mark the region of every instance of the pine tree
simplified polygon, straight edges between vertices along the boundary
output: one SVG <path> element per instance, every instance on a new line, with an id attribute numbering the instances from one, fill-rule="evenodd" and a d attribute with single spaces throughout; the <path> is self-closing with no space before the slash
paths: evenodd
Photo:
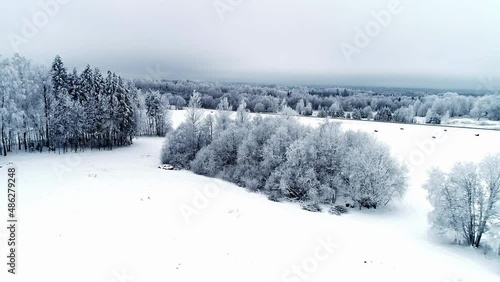
<path id="1" fill-rule="evenodd" d="M 105 87 L 105 82 L 103 77 L 99 69 L 95 67 L 93 77 L 93 84 L 94 90 L 92 93 L 93 95 L 89 98 L 88 105 L 91 109 L 87 112 L 91 112 L 94 116 L 94 126 L 93 124 L 94 132 L 94 141 L 99 148 L 105 145 L 104 142 L 104 137 L 105 133 L 104 131 L 105 109 L 105 105 L 103 99 Z"/>
<path id="2" fill-rule="evenodd" d="M 116 113 L 118 128 L 118 145 L 122 146 L 125 145 L 129 145 L 132 143 L 132 139 L 134 135 L 135 124 L 134 123 L 134 116 L 132 104 L 127 90 L 121 77 L 118 77 L 117 92 L 116 90 L 117 109 Z"/>
<path id="3" fill-rule="evenodd" d="M 95 113 L 96 111 L 96 100 L 94 88 L 94 75 L 90 65 L 87 65 L 81 74 L 80 78 L 81 88 L 81 98 L 80 100 L 85 110 L 84 133 L 85 133 L 84 142 L 92 149 L 94 146 L 94 139 L 96 119 Z"/>
<path id="4" fill-rule="evenodd" d="M 116 105 L 118 104 L 116 94 L 118 80 L 116 75 L 110 71 L 108 71 L 105 83 L 103 102 L 105 110 L 104 115 L 104 129 L 106 142 L 106 146 L 112 149 L 114 144 L 114 140 L 116 133 L 118 129 L 117 122 L 115 117 Z"/>
<path id="5" fill-rule="evenodd" d="M 68 90 L 68 74 L 61 57 L 57 55 L 52 65 L 51 72 L 52 81 L 53 93 L 56 98 L 56 100 L 60 98 L 61 94 L 64 89 Z"/>

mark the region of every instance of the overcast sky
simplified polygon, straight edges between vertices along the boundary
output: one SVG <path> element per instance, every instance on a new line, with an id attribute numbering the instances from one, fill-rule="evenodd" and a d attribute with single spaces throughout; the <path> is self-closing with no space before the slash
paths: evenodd
<path id="1" fill-rule="evenodd" d="M 365 0 L 133 0 L 0 0 L 0 55 L 9 56 L 17 51 L 39 63 L 49 64 L 56 54 L 60 54 L 68 67 L 82 68 L 87 63 L 105 70 L 111 69 L 129 77 L 134 76 L 177 79 L 181 78 L 244 82 L 312 84 L 396 86 L 458 88 L 475 88 L 481 79 L 490 76 L 500 79 L 500 1 L 492 0 L 419 0 Z M 48 10 L 39 3 L 51 3 Z"/>

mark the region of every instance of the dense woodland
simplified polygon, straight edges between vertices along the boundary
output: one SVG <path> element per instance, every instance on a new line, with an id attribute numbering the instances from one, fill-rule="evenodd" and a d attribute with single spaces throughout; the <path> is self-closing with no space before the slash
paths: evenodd
<path id="1" fill-rule="evenodd" d="M 377 89 L 377 91 L 360 89 L 338 88 L 267 86 L 261 86 L 184 80 L 166 81 L 136 80 L 135 85 L 144 92 L 157 91 L 166 98 L 171 106 L 175 108 L 182 108 L 186 106 L 193 91 L 201 92 L 201 104 L 203 108 L 216 109 L 222 99 L 226 98 L 232 107 L 236 108 L 242 100 L 247 104 L 247 108 L 252 112 L 261 113 L 275 113 L 279 111 L 283 103 L 292 108 L 302 115 L 311 115 L 315 110 L 320 117 L 330 117 L 360 119 L 365 119 L 406 123 L 416 123 L 415 117 L 425 117 L 425 122 L 436 124 L 450 117 L 469 117 L 479 119 L 500 120 L 500 97 L 496 95 L 461 95 L 449 92 L 437 94 L 435 90 L 411 90 Z M 383 110 L 383 115 L 376 116 Z"/>
<path id="2" fill-rule="evenodd" d="M 57 56 L 49 69 L 36 65 L 24 58 L 17 55 L 11 58 L 0 61 L 1 145 L 3 156 L 15 149 L 29 151 L 37 151 L 41 152 L 45 149 L 52 151 L 64 152 L 72 150 L 79 151 L 86 149 L 102 149 L 131 144 L 135 129 L 135 121 L 133 100 L 137 98 L 133 87 L 119 76 L 109 71 L 105 77 L 98 68 L 92 69 L 89 65 L 79 74 L 76 69 L 70 72 L 66 68 L 61 58 Z"/>
<path id="3" fill-rule="evenodd" d="M 173 131 L 168 133 L 162 153 L 162 162 L 171 164 L 179 168 L 190 169 L 196 173 L 224 179 L 251 190 L 263 192 L 274 200 L 286 199 L 311 204 L 314 210 L 320 204 L 335 204 L 339 197 L 351 204 L 360 207 L 375 208 L 403 196 L 406 189 L 405 169 L 392 158 L 388 148 L 369 134 L 357 132 L 342 132 L 338 123 L 326 122 L 317 129 L 301 125 L 293 117 L 297 112 L 283 104 L 279 117 L 257 118 L 250 119 L 244 100 L 238 108 L 235 119 L 230 118 L 230 109 L 227 98 L 222 99 L 219 105 L 217 114 L 204 117 L 201 111 L 201 94 L 196 92 L 191 96 L 188 108 L 186 121 Z"/>

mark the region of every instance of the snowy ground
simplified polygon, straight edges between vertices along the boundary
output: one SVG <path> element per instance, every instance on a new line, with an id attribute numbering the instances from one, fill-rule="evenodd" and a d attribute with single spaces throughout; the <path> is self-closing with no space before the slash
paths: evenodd
<path id="1" fill-rule="evenodd" d="M 340 217 L 303 211 L 297 205 L 270 202 L 263 195 L 253 194 L 231 184 L 181 171 L 164 171 L 157 169 L 162 138 L 140 138 L 130 147 L 107 152 L 88 152 L 76 155 L 22 154 L 6 158 L 19 166 L 19 274 L 15 277 L 6 274 L 5 262 L 0 269 L 0 281 L 86 281 L 120 282 L 125 281 L 397 281 L 500 281 L 499 261 L 483 256 L 477 251 L 432 241 L 427 234 L 426 214 L 429 209 L 422 186 L 426 179 L 426 171 L 434 165 L 447 169 L 456 161 L 477 161 L 489 153 L 500 152 L 500 132 L 480 130 L 432 127 L 356 121 L 345 121 L 344 128 L 366 131 L 377 135 L 380 140 L 390 145 L 393 154 L 408 165 L 410 172 L 410 189 L 405 199 L 384 209 L 350 213 Z M 0 254 L 6 254 L 6 228 L 0 229 Z M 173 123 L 178 124 L 183 118 L 183 111 L 175 111 Z M 306 124 L 317 125 L 322 119 L 300 118 Z M 4 191 L 0 196 L 0 207 L 6 207 L 6 196 Z M 4 170 L 0 182 L 5 183 Z"/>
<path id="2" fill-rule="evenodd" d="M 500 122 L 498 121 L 494 121 L 486 120 L 482 119 L 480 120 L 469 118 L 451 118 L 446 121 L 446 125 L 452 126 L 465 127 L 485 128 L 487 129 L 500 130 Z"/>

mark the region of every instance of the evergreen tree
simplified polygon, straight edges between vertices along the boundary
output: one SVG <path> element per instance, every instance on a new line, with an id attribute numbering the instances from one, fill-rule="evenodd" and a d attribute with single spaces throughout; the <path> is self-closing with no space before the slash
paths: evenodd
<path id="1" fill-rule="evenodd" d="M 376 121 L 378 121 L 389 122 L 393 120 L 393 116 L 392 111 L 387 107 L 385 107 L 379 111 L 376 115 L 374 119 Z"/>
<path id="2" fill-rule="evenodd" d="M 59 99 L 62 94 L 63 90 L 68 90 L 68 74 L 61 57 L 59 55 L 55 57 L 51 70 L 52 84 L 53 93 L 57 101 L 58 98 Z"/>

